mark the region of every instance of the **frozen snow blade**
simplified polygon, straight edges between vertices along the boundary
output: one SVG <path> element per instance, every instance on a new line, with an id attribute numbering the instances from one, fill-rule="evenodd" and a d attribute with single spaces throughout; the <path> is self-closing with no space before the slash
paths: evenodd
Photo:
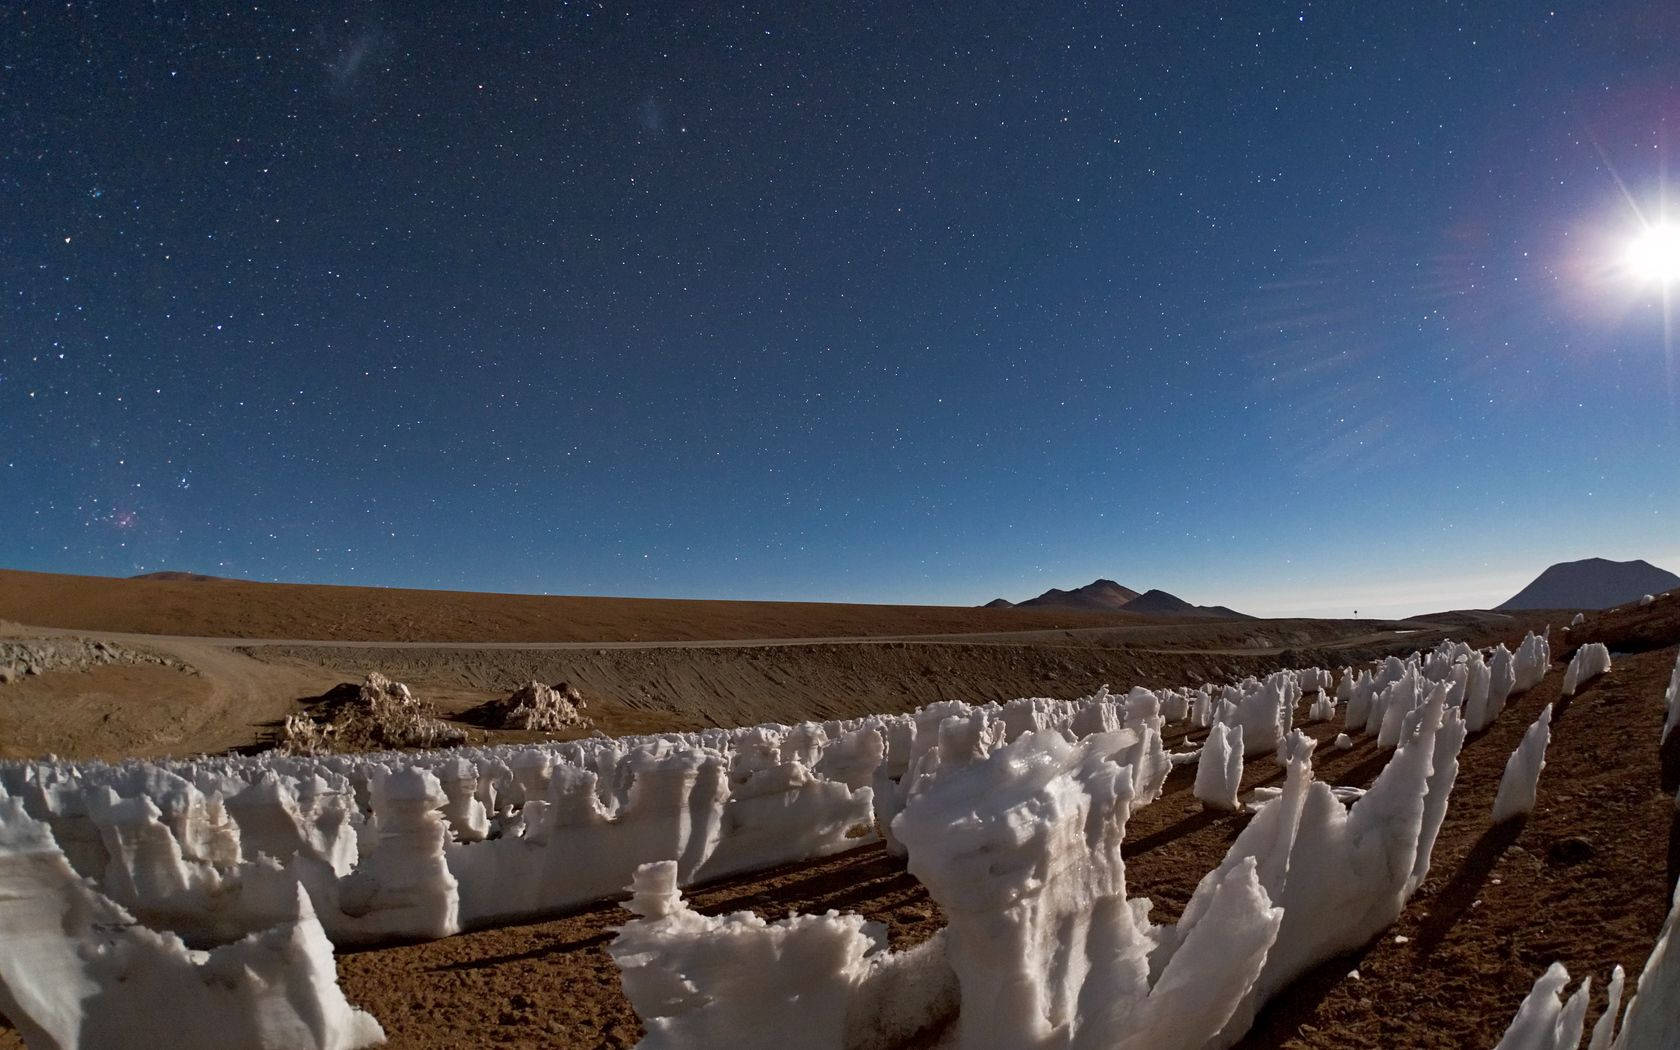
<path id="1" fill-rule="evenodd" d="M 1547 637 L 1530 632 L 1525 637 L 1515 656 L 1514 667 L 1515 681 L 1509 695 L 1515 696 L 1528 691 L 1538 685 L 1543 678 L 1550 664 L 1550 647 Z"/>
<path id="2" fill-rule="evenodd" d="M 1660 743 L 1666 743 L 1670 735 L 1680 723 L 1680 656 L 1678 656 L 1665 691 L 1665 720 L 1660 739 Z"/>
<path id="3" fill-rule="evenodd" d="M 1531 813 L 1536 803 L 1538 780 L 1545 766 L 1545 754 L 1549 744 L 1552 713 L 1552 705 L 1548 704 L 1526 732 L 1520 744 L 1509 757 L 1498 788 L 1492 811 L 1492 822 L 1496 825 L 1510 819 Z"/>
<path id="4" fill-rule="evenodd" d="M 1591 978 L 1584 979 L 1567 1001 L 1559 1000 L 1559 994 L 1567 985 L 1569 979 L 1566 967 L 1554 962 L 1533 987 L 1495 1050 L 1576 1050 L 1580 1043 L 1591 992 Z M 1620 990 L 1619 981 L 1613 988 L 1612 999 Z"/>
<path id="5" fill-rule="evenodd" d="M 1445 691 L 1437 689 L 1406 723 L 1398 749 L 1366 793 L 1348 810 L 1329 785 L 1312 779 L 1309 757 L 1291 761 L 1282 796 L 1265 806 L 1233 844 L 1221 866 L 1201 881 L 1177 928 L 1194 925 L 1222 876 L 1244 861 L 1257 862 L 1263 892 L 1283 910 L 1282 923 L 1262 969 L 1212 1047 L 1232 1046 L 1248 1029 L 1260 1007 L 1313 965 L 1363 944 L 1394 922 L 1428 874 L 1433 848 L 1457 774 L 1459 755 L 1467 730 L 1457 712 L 1444 707 Z M 1159 933 L 1164 946 L 1171 944 L 1176 932 L 1168 928 Z"/>
<path id="6" fill-rule="evenodd" d="M 1567 667 L 1560 695 L 1571 698 L 1582 684 L 1611 671 L 1611 659 L 1607 647 L 1602 643 L 1590 643 L 1579 647 Z"/>
<path id="7" fill-rule="evenodd" d="M 1239 809 L 1238 794 L 1243 771 L 1243 727 L 1215 724 L 1210 729 L 1199 756 L 1192 794 L 1208 808 L 1214 810 L 1235 811 Z"/>

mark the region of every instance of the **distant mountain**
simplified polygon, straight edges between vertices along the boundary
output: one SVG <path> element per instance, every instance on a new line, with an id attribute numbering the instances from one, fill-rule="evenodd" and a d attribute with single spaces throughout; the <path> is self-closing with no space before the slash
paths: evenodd
<path id="1" fill-rule="evenodd" d="M 1046 607 L 1071 608 L 1097 610 L 1117 610 L 1139 596 L 1138 592 L 1107 579 L 1098 579 L 1087 585 L 1070 591 L 1053 588 L 1036 597 L 1019 603 L 1021 608 Z"/>
<path id="2" fill-rule="evenodd" d="M 1006 599 L 1000 597 L 992 600 L 983 606 L 985 608 L 1011 608 L 1015 607 L 1015 603 L 1011 602 Z"/>
<path id="3" fill-rule="evenodd" d="M 200 582 L 223 581 L 227 578 L 180 571 L 158 571 L 129 577 L 130 579 L 147 580 L 196 581 Z"/>
<path id="4" fill-rule="evenodd" d="M 1641 560 L 1618 562 L 1600 558 L 1590 558 L 1577 561 L 1554 564 L 1545 570 L 1531 583 L 1510 599 L 1497 606 L 1496 610 L 1551 609 L 1604 609 L 1637 599 L 1645 594 L 1656 594 L 1680 587 L 1680 577 Z"/>
<path id="5" fill-rule="evenodd" d="M 1168 592 L 1157 589 L 1152 589 L 1127 602 L 1124 607 L 1127 611 L 1143 613 L 1178 614 L 1194 613 L 1196 606 Z"/>
<path id="6" fill-rule="evenodd" d="M 1123 606 L 1124 611 L 1153 615 L 1197 616 L 1212 618 L 1245 619 L 1254 618 L 1223 606 L 1196 606 L 1168 592 L 1152 588 Z"/>
<path id="7" fill-rule="evenodd" d="M 1155 589 L 1140 593 L 1107 579 L 1099 579 L 1088 585 L 1071 590 L 1053 588 L 1036 597 L 1013 606 L 1021 608 L 1068 608 L 1104 611 L 1122 611 L 1147 615 L 1243 619 L 1252 618 L 1223 606 L 1196 606 L 1166 591 Z M 1005 599 L 998 598 L 987 604 L 987 608 L 1005 608 L 1013 605 Z"/>

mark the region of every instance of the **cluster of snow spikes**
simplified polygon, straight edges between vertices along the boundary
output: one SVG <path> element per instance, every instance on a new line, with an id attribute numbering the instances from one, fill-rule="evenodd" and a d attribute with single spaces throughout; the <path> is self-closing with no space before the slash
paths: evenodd
<path id="1" fill-rule="evenodd" d="M 1492 822 L 1496 825 L 1508 820 L 1532 813 L 1536 803 L 1539 778 L 1546 764 L 1545 758 L 1551 735 L 1552 705 L 1548 704 L 1524 734 L 1522 741 L 1509 757 L 1498 788 L 1492 811 Z"/>
<path id="2" fill-rule="evenodd" d="M 0 976 L 0 1009 L 19 1029 L 31 1050 L 78 1050 L 156 1041 L 184 1050 L 356 1050 L 385 1042 L 378 1021 L 347 1003 L 337 983 L 331 947 L 304 891 L 292 883 L 289 914 L 275 925 L 208 952 L 190 952 L 176 935 L 150 930 L 75 873 L 47 825 L 24 812 L 21 802 L 0 792 Z"/>
<path id="3" fill-rule="evenodd" d="M 666 860 L 637 868 L 626 908 L 638 918 L 622 927 L 607 950 L 621 969 L 624 991 L 646 1027 L 643 1050 L 727 1047 L 737 1050 L 784 1050 L 792 1046 L 844 1050 L 896 1046 L 956 1014 L 957 981 L 946 960 L 941 933 L 909 952 L 887 952 L 885 928 L 856 915 L 794 916 L 769 924 L 749 910 L 711 918 L 690 910 L 677 888 L 677 864 Z"/>
<path id="4" fill-rule="evenodd" d="M 1593 679 L 1611 671 L 1611 658 L 1605 643 L 1587 643 L 1576 650 L 1566 670 L 1560 694 L 1564 697 L 1573 697 L 1580 686 Z"/>
<path id="5" fill-rule="evenodd" d="M 1398 750 L 1368 791 L 1348 809 L 1330 786 L 1312 779 L 1309 740 L 1297 732 L 1285 738 L 1286 785 L 1244 829 L 1221 865 L 1202 879 L 1177 925 L 1152 925 L 1147 900 L 1127 898 L 1121 844 L 1128 817 L 1154 779 L 1136 764 L 1147 755 L 1148 725 L 1071 741 L 1055 731 L 1029 732 L 920 785 L 892 825 L 909 852 L 909 866 L 949 919 L 944 934 L 908 953 L 885 952 L 869 925 L 856 916 L 805 916 L 768 924 L 748 914 L 702 919 L 681 904 L 671 864 L 640 869 L 630 909 L 637 914 L 610 949 L 625 971 L 626 992 L 648 1028 L 646 1047 L 889 1047 L 906 1034 L 957 1018 L 940 1045 L 972 1050 L 1030 1047 L 1081 1050 L 1125 1046 L 1181 1050 L 1228 1047 L 1242 1036 L 1266 1000 L 1314 964 L 1364 943 L 1394 920 L 1424 878 L 1456 774 L 1466 726 L 1439 688 L 1403 720 Z M 870 1040 L 851 1020 L 867 1014 L 885 1019 L 893 1037 Z M 1239 725 L 1218 724 L 1215 736 L 1240 758 Z"/>
<path id="6" fill-rule="evenodd" d="M 1619 1011 L 1625 984 L 1622 966 L 1615 966 L 1609 983 L 1606 1008 L 1592 1028 L 1586 1050 L 1671 1050 L 1680 1045 L 1680 944 L 1680 886 L 1676 889 L 1667 918 L 1637 983 L 1637 989 L 1624 1014 Z M 1585 978 L 1567 1000 L 1559 998 L 1570 980 L 1564 965 L 1554 962 L 1534 984 L 1495 1050 L 1579 1050 L 1591 993 L 1591 978 Z"/>
<path id="7" fill-rule="evenodd" d="M 910 802 L 894 829 L 910 850 L 910 867 L 947 914 L 946 952 L 962 993 L 955 1043 L 964 1050 L 1029 1046 L 1078 1048 L 1135 1044 L 1166 1048 L 1198 1048 L 1218 1033 L 1259 971 L 1282 917 L 1260 888 L 1255 862 L 1242 863 L 1217 883 L 1197 920 L 1181 923 L 1172 944 L 1158 942 L 1141 906 L 1126 899 L 1121 843 L 1127 818 L 1135 801 L 1135 772 L 1115 759 L 1133 749 L 1124 732 L 1073 743 L 1044 734 L 1025 737 L 964 770 L 937 782 Z"/>
<path id="8" fill-rule="evenodd" d="M 1406 659 L 1390 656 L 1374 672 L 1345 669 L 1336 692 L 1342 703 L 1347 736 L 1374 735 L 1378 747 L 1386 751 L 1396 746 L 1404 721 L 1424 704 L 1437 688 L 1446 689 L 1445 704 L 1462 712 L 1468 732 L 1481 732 L 1495 720 L 1521 685 L 1531 688 L 1545 672 L 1550 650 L 1544 636 L 1529 634 L 1516 655 L 1501 644 L 1487 654 L 1460 642 L 1445 641 L 1427 654 L 1414 653 Z M 1317 707 L 1309 717 L 1316 720 Z"/>
<path id="9" fill-rule="evenodd" d="M 1324 960 L 1363 944 L 1394 921 L 1428 874 L 1435 840 L 1445 815 L 1466 731 L 1459 713 L 1444 706 L 1444 695 L 1437 693 L 1407 721 L 1403 741 L 1369 790 L 1347 809 L 1331 786 L 1313 779 L 1307 757 L 1291 762 L 1281 797 L 1265 805 L 1232 846 L 1220 868 L 1204 877 L 1184 912 L 1179 929 L 1195 917 L 1211 884 L 1244 859 L 1257 861 L 1262 890 L 1283 912 L 1283 920 L 1262 970 L 1220 1035 L 1207 1045 L 1228 1048 L 1244 1035 L 1260 1007 L 1297 977 Z"/>

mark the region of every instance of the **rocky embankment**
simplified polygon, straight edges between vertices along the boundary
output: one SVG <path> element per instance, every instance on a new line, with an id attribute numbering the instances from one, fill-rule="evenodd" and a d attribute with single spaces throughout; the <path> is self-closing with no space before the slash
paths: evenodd
<path id="1" fill-rule="evenodd" d="M 197 673 L 195 668 L 179 660 L 105 641 L 80 638 L 56 638 L 25 641 L 0 641 L 0 686 L 26 676 L 38 675 L 51 671 L 86 671 L 95 667 L 114 664 L 151 664 L 191 674 Z"/>

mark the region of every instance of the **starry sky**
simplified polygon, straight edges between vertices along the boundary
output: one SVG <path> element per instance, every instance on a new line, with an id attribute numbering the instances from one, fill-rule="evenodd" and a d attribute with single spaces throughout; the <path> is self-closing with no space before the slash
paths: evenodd
<path id="1" fill-rule="evenodd" d="M 0 566 L 112 576 L 171 569 L 258 579 L 554 593 L 973 604 L 1106 578 L 1258 613 L 1403 613 L 1502 601 L 1551 561 L 1598 554 L 1680 567 L 1680 376 L 1664 289 L 1621 265 L 1630 237 L 1659 218 L 1680 124 L 1680 3 L 1629 3 L 732 5 L 253 2 L 234 5 L 133 1 L 0 7 Z"/>

